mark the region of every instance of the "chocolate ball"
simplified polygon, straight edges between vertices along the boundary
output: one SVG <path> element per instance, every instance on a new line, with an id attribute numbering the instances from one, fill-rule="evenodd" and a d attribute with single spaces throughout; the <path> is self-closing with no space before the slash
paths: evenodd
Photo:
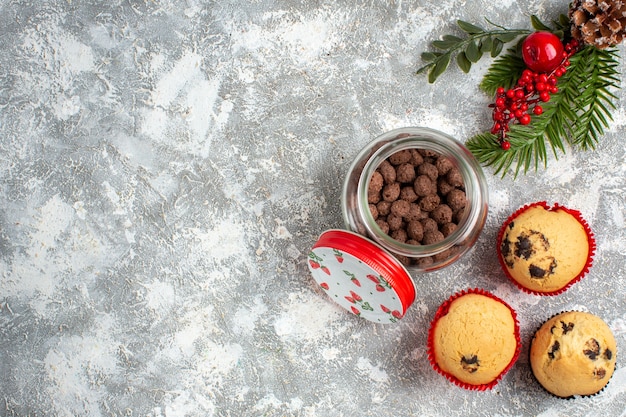
<path id="1" fill-rule="evenodd" d="M 429 212 L 433 210 L 439 205 L 441 201 L 440 197 L 436 194 L 431 194 L 421 198 L 419 201 L 420 208 L 424 211 L 425 211 Z"/>
<path id="2" fill-rule="evenodd" d="M 443 225 L 452 221 L 453 211 L 448 205 L 444 204 L 440 204 L 434 209 L 430 213 L 430 217 L 436 221 L 439 225 Z"/>
<path id="3" fill-rule="evenodd" d="M 388 201 L 380 201 L 380 202 L 376 204 L 376 207 L 380 216 L 387 216 L 390 212 L 391 205 L 392 203 Z"/>
<path id="4" fill-rule="evenodd" d="M 433 183 L 429 176 L 425 175 L 419 175 L 415 180 L 413 186 L 415 192 L 417 196 L 423 197 L 432 193 Z"/>
<path id="5" fill-rule="evenodd" d="M 409 163 L 403 163 L 396 168 L 396 181 L 403 183 L 410 183 L 414 181 L 416 177 L 415 167 Z"/>
<path id="6" fill-rule="evenodd" d="M 414 240 L 418 242 L 421 242 L 423 238 L 424 230 L 423 226 L 421 222 L 416 220 L 412 220 L 414 221 L 410 221 L 407 225 L 407 234 L 409 238 Z"/>
<path id="7" fill-rule="evenodd" d="M 385 185 L 382 190 L 382 198 L 386 201 L 392 202 L 398 199 L 398 198 L 400 194 L 400 184 L 396 182 L 394 183 Z"/>
<path id="8" fill-rule="evenodd" d="M 390 208 L 391 213 L 399 217 L 404 217 L 408 215 L 410 210 L 411 203 L 407 201 L 403 200 L 395 200 L 391 205 L 391 210 Z"/>
<path id="9" fill-rule="evenodd" d="M 394 153 L 388 158 L 389 162 L 393 165 L 398 165 L 409 162 L 411 159 L 411 155 L 410 150 L 406 149 Z"/>
<path id="10" fill-rule="evenodd" d="M 467 200 L 465 192 L 459 189 L 454 189 L 449 192 L 446 196 L 446 201 L 448 205 L 454 213 L 466 207 L 467 203 Z"/>
<path id="11" fill-rule="evenodd" d="M 396 172 L 395 167 L 392 166 L 389 161 L 385 160 L 378 166 L 377 170 L 382 176 L 385 184 L 390 184 L 396 182 Z"/>

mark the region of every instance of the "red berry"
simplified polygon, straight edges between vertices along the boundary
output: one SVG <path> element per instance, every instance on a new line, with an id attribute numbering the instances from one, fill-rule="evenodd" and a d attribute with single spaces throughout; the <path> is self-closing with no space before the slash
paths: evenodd
<path id="1" fill-rule="evenodd" d="M 507 150 L 509 150 L 511 145 L 509 144 L 511 143 L 505 140 L 501 142 L 501 148 L 506 151 Z"/>
<path id="2" fill-rule="evenodd" d="M 521 90 L 516 90 L 516 94 L 515 92 L 517 98 L 522 99 L 520 98 L 524 98 L 525 94 L 523 90 L 519 89 Z"/>
<path id="3" fill-rule="evenodd" d="M 506 93 L 506 97 L 511 98 L 511 99 L 515 97 L 515 91 L 513 90 L 507 90 Z"/>
<path id="4" fill-rule="evenodd" d="M 502 87 L 498 87 L 496 91 L 497 96 L 498 95 L 501 95 L 505 93 L 505 89 Z"/>
<path id="5" fill-rule="evenodd" d="M 531 118 L 528 114 L 524 114 L 519 120 L 521 125 L 527 125 L 530 123 L 531 119 Z"/>
<path id="6" fill-rule="evenodd" d="M 540 100 L 544 102 L 548 102 L 550 98 L 550 94 L 546 91 L 542 91 L 540 94 Z"/>
<path id="7" fill-rule="evenodd" d="M 525 63 L 528 68 L 533 71 L 543 73 L 547 73 L 553 71 L 561 62 L 563 58 L 564 48 L 560 39 L 555 35 L 549 32 L 542 31 L 538 31 L 527 36 L 522 43 L 522 56 Z"/>
<path id="8" fill-rule="evenodd" d="M 533 110 L 533 113 L 536 115 L 541 115 L 543 112 L 543 108 L 541 107 L 542 106 L 536 105 Z"/>

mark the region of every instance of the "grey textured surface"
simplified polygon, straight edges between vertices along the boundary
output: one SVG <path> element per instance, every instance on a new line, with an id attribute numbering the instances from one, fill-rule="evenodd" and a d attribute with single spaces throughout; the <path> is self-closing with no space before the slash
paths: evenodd
<path id="1" fill-rule="evenodd" d="M 485 16 L 511 27 L 529 27 L 529 14 L 536 13 L 547 22 L 568 6 L 562 1 L 310 1 L 285 0 L 235 1 L 56 1 L 0 1 L 0 415 L 131 416 L 560 416 L 625 415 L 626 283 L 625 279 L 626 233 L 625 95 L 621 89 L 614 122 L 595 152 L 570 152 L 549 163 L 549 169 L 515 179 L 494 177 L 489 169 L 490 215 L 476 247 L 455 265 L 440 272 L 418 276 L 418 299 L 399 325 L 373 325 L 340 310 L 316 288 L 306 266 L 306 253 L 321 231 L 343 225 L 339 209 L 340 186 L 349 164 L 360 148 L 379 133 L 401 126 L 430 126 L 464 140 L 489 126 L 488 98 L 477 87 L 490 61 L 481 62 L 467 75 L 453 69 L 432 86 L 414 73 L 429 41 L 452 30 L 456 18 L 480 23 Z M 493 391 L 478 393 L 456 388 L 432 370 L 425 355 L 426 328 L 438 305 L 454 292 L 469 287 L 483 287 L 509 302 L 519 314 L 524 346 L 519 362 Z M 591 274 L 563 295 L 545 299 L 520 293 L 499 272 L 493 244 L 498 225 L 517 207 L 540 199 L 579 209 L 596 233 L 598 248 Z M 618 370 L 601 396 L 567 401 L 551 398 L 533 381 L 526 357 L 530 335 L 539 324 L 555 312 L 579 308 L 604 317 L 618 340 Z"/>

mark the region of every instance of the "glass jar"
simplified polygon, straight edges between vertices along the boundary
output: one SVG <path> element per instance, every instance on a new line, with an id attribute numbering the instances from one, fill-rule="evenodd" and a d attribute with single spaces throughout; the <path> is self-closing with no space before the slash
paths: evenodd
<path id="1" fill-rule="evenodd" d="M 374 139 L 357 155 L 350 168 L 344 182 L 341 200 L 342 213 L 347 229 L 369 238 L 391 253 L 411 272 L 426 272 L 440 269 L 451 264 L 472 248 L 482 230 L 486 220 L 488 208 L 488 191 L 483 171 L 471 152 L 461 143 L 449 135 L 429 128 L 419 127 L 406 127 L 387 132 Z M 369 207 L 368 190 L 372 176 L 381 163 L 395 153 L 407 149 L 421 149 L 435 152 L 448 158 L 461 174 L 466 198 L 466 207 L 459 219 L 455 230 L 438 243 L 420 245 L 404 243 L 394 239 L 379 227 Z"/>

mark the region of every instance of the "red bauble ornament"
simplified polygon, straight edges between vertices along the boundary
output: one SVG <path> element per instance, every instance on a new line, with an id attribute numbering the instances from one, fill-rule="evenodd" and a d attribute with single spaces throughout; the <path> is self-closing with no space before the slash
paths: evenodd
<path id="1" fill-rule="evenodd" d="M 528 35 L 522 44 L 522 56 L 526 65 L 530 70 L 541 73 L 549 73 L 555 70 L 561 63 L 563 59 L 564 48 L 560 39 L 555 35 L 549 32 L 539 31 Z"/>

